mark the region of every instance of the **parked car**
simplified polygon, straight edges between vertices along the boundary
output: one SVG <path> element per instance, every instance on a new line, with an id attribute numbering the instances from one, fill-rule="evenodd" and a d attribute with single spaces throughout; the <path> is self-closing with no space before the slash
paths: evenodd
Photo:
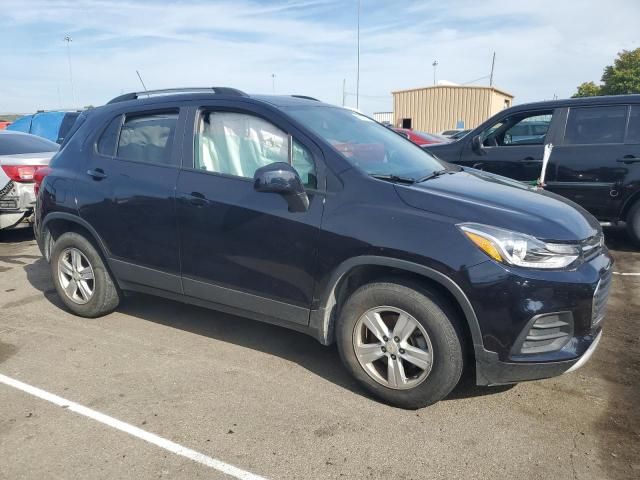
<path id="1" fill-rule="evenodd" d="M 13 122 L 2 120 L 0 120 L 0 130 L 2 130 L 4 129 L 12 123 Z"/>
<path id="2" fill-rule="evenodd" d="M 335 342 L 347 370 L 368 390 L 385 401 L 404 408 L 419 408 L 439 401 L 455 387 L 464 368 L 471 368 L 481 386 L 552 377 L 579 367 L 590 357 L 599 342 L 613 265 L 596 218 L 566 199 L 489 173 L 454 166 L 436 158 L 364 115 L 314 100 L 292 96 L 251 96 L 232 88 L 214 88 L 128 93 L 81 115 L 41 182 L 34 227 L 38 244 L 50 266 L 56 290 L 67 309 L 82 317 L 98 317 L 116 309 L 125 291 L 144 292 L 281 325 L 313 336 L 326 346 Z"/>
<path id="3" fill-rule="evenodd" d="M 35 114 L 24 116 L 16 120 L 10 125 L 6 127 L 9 130 L 19 131 L 39 136 L 55 142 L 59 144 L 63 142 L 66 135 L 73 125 L 75 121 L 80 114 L 78 111 L 42 111 Z"/>
<path id="4" fill-rule="evenodd" d="M 58 145 L 45 139 L 25 133 L 2 130 L 0 134 L 0 230 L 31 225 L 33 208 L 35 203 L 34 184 L 36 172 L 47 164 L 58 149 Z"/>
<path id="5" fill-rule="evenodd" d="M 444 137 L 410 129 L 401 128 L 397 128 L 393 127 L 392 130 L 408 139 L 417 145 L 421 146 L 440 143 L 445 143 L 450 141 Z"/>
<path id="6" fill-rule="evenodd" d="M 586 209 L 606 225 L 625 222 L 631 238 L 640 246 L 640 94 L 569 99 L 520 105 L 502 111 L 476 128 L 460 141 L 444 145 L 427 146 L 428 150 L 443 160 L 501 175 L 525 182 L 533 182 L 539 178 L 541 173 L 544 144 L 551 143 L 553 147 L 546 173 L 545 189 L 568 198 Z"/>

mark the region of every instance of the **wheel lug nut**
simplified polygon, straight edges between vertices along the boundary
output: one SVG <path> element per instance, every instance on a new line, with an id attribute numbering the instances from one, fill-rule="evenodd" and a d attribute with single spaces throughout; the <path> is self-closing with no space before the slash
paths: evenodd
<path id="1" fill-rule="evenodd" d="M 386 353 L 387 350 L 386 347 L 382 346 L 384 347 L 381 347 L 382 352 L 385 353 Z"/>
<path id="2" fill-rule="evenodd" d="M 391 358 L 392 360 L 396 360 L 396 355 L 393 355 L 392 353 Z"/>
<path id="3" fill-rule="evenodd" d="M 388 337 L 387 336 L 383 336 L 383 339 L 386 343 L 388 341 Z"/>
<path id="4" fill-rule="evenodd" d="M 394 339 L 395 342 L 399 342 L 400 340 L 401 339 L 397 336 L 395 336 Z"/>
<path id="5" fill-rule="evenodd" d="M 405 352 L 405 350 L 403 349 L 399 349 L 399 353 L 402 354 L 406 353 Z"/>

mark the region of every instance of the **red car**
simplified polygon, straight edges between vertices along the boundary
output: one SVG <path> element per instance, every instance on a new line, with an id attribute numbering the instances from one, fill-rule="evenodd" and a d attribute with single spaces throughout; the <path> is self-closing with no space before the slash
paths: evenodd
<path id="1" fill-rule="evenodd" d="M 392 128 L 392 130 L 408 139 L 417 145 L 422 146 L 431 144 L 444 143 L 448 143 L 449 141 L 447 138 L 419 131 L 409 129 L 399 128 Z"/>
<path id="2" fill-rule="evenodd" d="M 2 120 L 0 120 L 0 130 L 2 130 L 6 128 L 6 127 L 12 123 L 13 122 Z"/>

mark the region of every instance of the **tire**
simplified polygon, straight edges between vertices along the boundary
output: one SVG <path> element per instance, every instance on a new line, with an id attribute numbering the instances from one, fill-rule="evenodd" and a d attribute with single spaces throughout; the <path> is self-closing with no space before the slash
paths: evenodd
<path id="1" fill-rule="evenodd" d="M 459 382 L 463 369 L 463 338 L 455 327 L 457 319 L 452 309 L 431 292 L 409 282 L 391 281 L 368 284 L 359 288 L 348 298 L 340 312 L 336 328 L 336 335 L 339 352 L 346 369 L 372 394 L 390 405 L 408 409 L 417 409 L 436 403 L 448 395 Z M 373 318 L 382 319 L 391 335 L 403 331 L 413 331 L 406 341 L 399 337 L 381 341 L 368 326 L 372 321 L 379 325 Z M 418 367 L 413 363 L 417 357 L 408 362 L 407 355 L 415 355 L 415 348 L 422 350 L 419 358 L 424 367 Z M 367 365 L 363 363 L 373 356 L 381 355 L 375 346 L 380 346 L 383 356 Z M 405 318 L 404 325 L 417 325 L 403 329 L 399 327 L 401 317 Z M 400 375 L 389 375 L 391 365 Z M 407 383 L 393 380 L 402 377 L 404 373 Z M 424 361 L 430 351 L 431 365 Z M 360 358 L 356 353 L 356 348 L 361 353 Z"/>
<path id="2" fill-rule="evenodd" d="M 630 209 L 626 218 L 626 224 L 628 233 L 634 243 L 638 247 L 640 247 L 640 199 L 634 203 Z"/>
<path id="3" fill-rule="evenodd" d="M 69 232 L 60 236 L 55 242 L 51 250 L 51 259 L 50 263 L 53 280 L 58 295 L 68 310 L 82 317 L 93 318 L 105 315 L 113 311 L 118 305 L 121 299 L 121 294 L 105 264 L 101 256 L 91 242 L 79 233 Z"/>

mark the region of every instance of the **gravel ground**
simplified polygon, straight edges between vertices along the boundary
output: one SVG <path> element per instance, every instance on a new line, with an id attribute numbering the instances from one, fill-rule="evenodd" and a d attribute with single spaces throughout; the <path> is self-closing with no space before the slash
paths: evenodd
<path id="1" fill-rule="evenodd" d="M 144 295 L 129 296 L 116 312 L 94 321 L 75 317 L 62 309 L 54 291 L 48 268 L 29 231 L 0 232 L 0 374 L 25 382 L 161 436 L 209 456 L 271 479 L 341 478 L 448 479 L 640 479 L 640 328 L 640 276 L 615 276 L 603 340 L 590 362 L 582 370 L 553 379 L 497 388 L 477 388 L 466 380 L 444 402 L 420 411 L 402 411 L 372 400 L 353 382 L 342 367 L 335 349 L 323 347 L 310 337 L 281 328 Z M 0 479 L 77 478 L 227 478 L 219 472 L 13 388 L 0 383 Z M 606 237 L 616 259 L 616 272 L 640 273 L 640 256 L 627 241 L 623 231 L 609 231 Z"/>

